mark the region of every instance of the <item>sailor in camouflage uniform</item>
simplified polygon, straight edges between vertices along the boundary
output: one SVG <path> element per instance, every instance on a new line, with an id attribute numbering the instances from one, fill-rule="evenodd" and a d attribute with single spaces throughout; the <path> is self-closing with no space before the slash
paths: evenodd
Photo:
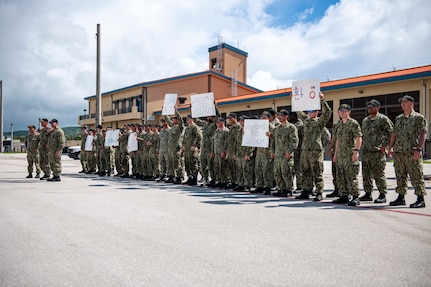
<path id="1" fill-rule="evenodd" d="M 41 180 L 48 179 L 51 175 L 51 170 L 49 162 L 48 153 L 48 139 L 50 130 L 51 130 L 48 123 L 48 119 L 44 118 L 40 121 L 42 128 L 40 132 L 39 152 L 40 162 L 40 167 L 44 174 L 40 179 Z"/>
<path id="2" fill-rule="evenodd" d="M 341 104 L 338 110 L 341 122 L 338 128 L 337 127 L 335 154 L 333 160 L 337 166 L 337 185 L 340 190 L 340 197 L 332 202 L 339 204 L 346 203 L 350 206 L 356 206 L 360 204 L 359 195 L 359 184 L 358 180 L 359 168 L 359 151 L 362 141 L 362 133 L 359 123 L 354 119 L 350 118 L 351 110 L 351 106 L 347 104 Z M 349 202 L 349 196 L 353 196 Z"/>
<path id="3" fill-rule="evenodd" d="M 297 128 L 292 124 L 288 122 L 289 111 L 282 109 L 278 113 L 278 119 L 280 120 L 280 124 L 275 128 L 274 133 L 270 135 L 273 139 L 271 146 L 271 156 L 274 160 L 274 177 L 279 190 L 274 196 L 278 196 L 287 197 L 288 195 L 292 195 L 293 183 L 293 167 L 294 151 L 297 147 L 299 141 Z"/>
<path id="4" fill-rule="evenodd" d="M 236 154 L 238 133 L 241 132 L 241 127 L 237 120 L 237 113 L 230 113 L 228 117 L 230 123 L 228 139 L 228 144 L 227 148 L 228 148 L 227 160 L 228 172 L 227 174 L 230 181 L 230 185 L 225 187 L 234 189 L 239 186 L 237 182 L 238 180 L 238 173 L 236 161 Z"/>
<path id="5" fill-rule="evenodd" d="M 197 185 L 197 180 L 199 169 L 199 161 L 200 151 L 202 140 L 202 132 L 195 123 L 191 115 L 186 116 L 187 126 L 184 132 L 182 151 L 184 155 L 185 163 L 185 167 L 188 179 L 185 183 L 189 185 Z"/>
<path id="6" fill-rule="evenodd" d="M 85 173 L 89 170 L 88 167 L 88 163 L 87 154 L 85 150 L 85 145 L 88 134 L 87 129 L 84 125 L 82 128 L 81 126 L 81 142 L 80 161 L 82 169 L 79 173 Z"/>
<path id="7" fill-rule="evenodd" d="M 332 112 L 324 97 L 323 92 L 320 95 L 322 110 L 322 115 L 318 118 L 318 111 L 309 111 L 308 118 L 304 120 L 303 129 L 305 141 L 303 141 L 301 148 L 301 156 L 300 160 L 301 164 L 303 190 L 300 196 L 297 196 L 296 199 L 309 199 L 309 195 L 315 185 L 316 189 L 316 196 L 313 201 L 321 201 L 324 186 L 323 173 L 324 147 L 322 143 L 322 132 L 330 119 Z"/>
<path id="8" fill-rule="evenodd" d="M 48 157 L 50 162 L 50 166 L 52 171 L 53 177 L 46 180 L 51 181 L 60 181 L 60 177 L 62 169 L 61 160 L 61 156 L 62 152 L 65 142 L 65 136 L 63 131 L 58 125 L 58 119 L 51 119 L 50 124 L 52 129 L 49 134 L 48 143 Z"/>
<path id="9" fill-rule="evenodd" d="M 298 146 L 294 152 L 294 177 L 296 184 L 296 189 L 293 193 L 298 193 L 298 192 L 303 190 L 303 180 L 301 166 L 301 147 L 303 142 L 304 136 L 304 124 L 303 120 L 300 115 L 299 117 L 297 113 L 290 113 L 289 116 L 289 122 L 293 124 L 294 124 L 298 131 Z M 308 117 L 304 114 L 305 115 L 304 119 Z"/>
<path id="10" fill-rule="evenodd" d="M 166 115 L 165 118 L 171 128 L 168 135 L 168 158 L 170 170 L 168 170 L 169 179 L 165 182 L 177 184 L 181 184 L 181 176 L 183 172 L 182 167 L 182 157 L 181 150 L 184 125 L 182 117 L 178 110 L 175 105 L 175 110 L 176 114 L 170 120 Z"/>
<path id="11" fill-rule="evenodd" d="M 120 158 L 122 169 L 121 167 L 122 173 L 118 175 L 124 178 L 128 178 L 130 175 L 130 155 L 128 151 L 128 143 L 129 137 L 132 133 L 132 129 L 131 125 L 126 125 L 123 134 L 120 138 L 119 140 L 120 152 Z"/>
<path id="12" fill-rule="evenodd" d="M 390 141 L 389 152 L 389 156 L 394 158 L 394 165 L 397 181 L 396 191 L 399 197 L 394 201 L 390 202 L 391 206 L 405 205 L 405 196 L 407 192 L 407 176 L 409 176 L 412 186 L 414 187 L 417 198 L 416 202 L 410 204 L 410 208 L 425 208 L 425 202 L 424 197 L 426 194 L 426 190 L 423 175 L 423 165 L 422 150 L 425 142 L 426 132 L 428 128 L 426 118 L 414 110 L 415 99 L 409 95 L 404 95 L 399 101 L 404 113 L 396 117 L 394 128 Z"/>
<path id="13" fill-rule="evenodd" d="M 388 117 L 380 113 L 379 114 L 380 102 L 374 99 L 366 103 L 369 116 L 363 119 L 362 126 L 363 139 L 362 146 L 362 168 L 363 184 L 365 195 L 360 197 L 360 201 L 372 201 L 373 179 L 374 179 L 380 195 L 374 202 L 377 203 L 386 203 L 387 186 L 385 170 L 386 164 L 386 155 L 389 142 L 393 129 L 393 123 Z"/>
<path id="14" fill-rule="evenodd" d="M 213 178 L 214 174 L 213 160 L 211 157 L 211 147 L 214 134 L 217 127 L 216 122 L 221 113 L 219 111 L 216 106 L 216 116 L 208 116 L 206 121 L 196 118 L 194 120 L 196 124 L 202 128 L 202 146 L 200 158 L 201 162 L 201 173 L 203 180 L 204 184 L 209 185 L 209 184 L 214 184 Z M 213 181 L 210 183 L 210 179 Z"/>
<path id="15" fill-rule="evenodd" d="M 225 126 L 225 119 L 220 116 L 217 120 L 217 128 L 215 131 L 212 143 L 211 151 L 211 156 L 214 161 L 214 179 L 216 183 L 214 186 L 226 186 L 228 181 L 227 172 L 228 172 L 227 165 L 228 165 L 227 160 L 227 155 L 229 134 L 229 130 Z"/>
<path id="16" fill-rule="evenodd" d="M 170 127 L 167 121 L 163 118 L 162 117 L 161 122 L 162 125 L 159 131 L 159 142 L 157 150 L 158 150 L 159 163 L 160 167 L 160 177 L 155 180 L 157 181 L 165 180 L 165 179 L 168 174 L 168 170 L 170 170 L 170 167 L 168 167 L 169 162 L 168 159 L 168 138 Z"/>
<path id="17" fill-rule="evenodd" d="M 148 167 L 150 172 L 150 176 L 146 179 L 152 181 L 159 177 L 160 175 L 159 155 L 159 151 L 158 151 L 160 139 L 159 132 L 159 125 L 153 124 L 151 127 L 152 134 L 149 141 L 150 148 L 149 153 Z"/>
<path id="18" fill-rule="evenodd" d="M 33 166 L 34 164 L 36 171 L 35 179 L 40 177 L 39 155 L 39 152 L 40 134 L 35 131 L 35 127 L 34 125 L 30 125 L 28 126 L 29 130 L 29 134 L 26 137 L 25 141 L 25 145 L 27 149 L 28 175 L 26 178 L 32 178 Z"/>
<path id="19" fill-rule="evenodd" d="M 240 128 L 237 132 L 235 161 L 237 166 L 237 187 L 232 190 L 237 191 L 243 191 L 250 192 L 254 184 L 253 178 L 254 172 L 255 155 L 254 152 L 255 148 L 248 146 L 242 146 L 242 142 L 244 126 L 244 121 L 250 117 L 243 115 L 240 118 Z"/>
<path id="20" fill-rule="evenodd" d="M 339 120 L 333 125 L 332 132 L 332 136 L 330 139 L 329 156 L 331 159 L 331 171 L 333 179 L 332 180 L 334 188 L 333 192 L 329 194 L 326 195 L 326 198 L 332 198 L 339 197 L 339 191 L 337 183 L 337 177 L 336 164 L 333 160 L 333 158 L 335 154 L 336 133 L 337 129 L 341 124 L 341 120 Z"/>
<path id="21" fill-rule="evenodd" d="M 260 147 L 256 148 L 256 155 L 254 173 L 255 171 L 256 188 L 255 192 L 260 193 L 264 192 L 265 195 L 270 195 L 273 184 L 274 179 L 273 174 L 273 165 L 274 161 L 271 157 L 270 149 L 272 138 L 269 138 L 270 143 L 268 148 Z M 268 111 L 264 111 L 261 116 L 261 120 L 269 120 L 270 113 Z M 273 133 L 275 128 L 276 127 L 269 122 L 269 133 Z"/>

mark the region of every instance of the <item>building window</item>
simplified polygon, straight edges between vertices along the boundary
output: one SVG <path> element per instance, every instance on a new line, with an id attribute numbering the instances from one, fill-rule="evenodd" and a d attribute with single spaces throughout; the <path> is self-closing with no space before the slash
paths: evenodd
<path id="1" fill-rule="evenodd" d="M 403 112 L 399 103 L 398 104 L 398 99 L 402 97 L 406 94 L 412 96 L 415 100 L 415 104 L 414 109 L 417 111 L 419 108 L 419 91 L 410 91 L 408 92 L 403 92 L 397 93 L 372 96 L 350 99 L 344 99 L 340 100 L 340 104 L 349 104 L 352 108 L 351 117 L 361 123 L 366 116 L 368 116 L 367 111 L 366 102 L 374 99 L 378 100 L 381 104 L 380 110 L 379 112 L 386 115 L 394 122 L 396 117 Z"/>
<path id="2" fill-rule="evenodd" d="M 214 69 L 218 68 L 217 67 L 217 58 L 213 58 L 212 60 L 211 58 L 211 67 Z"/>

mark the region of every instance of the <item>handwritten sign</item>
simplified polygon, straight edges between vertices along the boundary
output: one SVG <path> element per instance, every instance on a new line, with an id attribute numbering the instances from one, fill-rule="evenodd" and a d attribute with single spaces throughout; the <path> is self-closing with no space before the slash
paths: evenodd
<path id="1" fill-rule="evenodd" d="M 259 147 L 268 148 L 269 144 L 269 137 L 266 135 L 269 130 L 269 120 L 251 119 L 244 119 L 244 131 L 242 139 L 242 146 Z"/>
<path id="2" fill-rule="evenodd" d="M 90 135 L 88 135 L 86 139 L 85 146 L 85 151 L 91 151 L 93 150 L 93 146 L 94 136 Z"/>
<path id="3" fill-rule="evenodd" d="M 292 111 L 321 110 L 320 95 L 319 97 L 320 91 L 320 79 L 309 79 L 311 80 L 296 81 L 292 83 L 292 95 L 291 99 Z"/>
<path id="4" fill-rule="evenodd" d="M 165 94 L 164 102 L 163 104 L 162 115 L 171 115 L 175 114 L 175 110 L 174 106 L 176 105 L 177 99 L 178 94 Z"/>
<path id="5" fill-rule="evenodd" d="M 214 103 L 214 96 L 212 92 L 209 93 L 199 94 L 191 96 L 191 113 L 193 118 L 203 117 L 210 116 L 215 116 L 216 114 Z"/>
<path id="6" fill-rule="evenodd" d="M 110 130 L 106 131 L 105 144 L 103 145 L 108 146 L 118 146 L 119 144 L 119 130 Z"/>
<path id="7" fill-rule="evenodd" d="M 128 136 L 128 143 L 127 148 L 128 152 L 133 152 L 138 150 L 138 145 L 137 136 L 136 132 L 132 133 Z"/>

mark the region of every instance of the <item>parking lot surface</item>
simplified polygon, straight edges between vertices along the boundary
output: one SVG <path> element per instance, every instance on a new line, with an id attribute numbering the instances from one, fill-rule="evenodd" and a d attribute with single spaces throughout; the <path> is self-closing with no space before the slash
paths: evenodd
<path id="1" fill-rule="evenodd" d="M 60 182 L 48 182 L 37 179 L 27 179 L 25 154 L 2 154 L 0 159 L 0 286 L 431 286 L 431 195 L 425 197 L 427 208 L 410 209 L 408 205 L 416 200 L 411 187 L 406 198 L 408 206 L 391 207 L 386 204 L 362 203 L 358 208 L 332 204 L 330 198 L 317 202 L 267 196 L 200 187 L 194 187 L 120 178 L 79 174 L 80 162 L 63 156 L 63 174 Z M 388 202 L 395 199 L 395 177 L 391 162 L 387 165 L 388 188 Z M 332 191 L 330 162 L 325 162 L 325 194 Z M 425 175 L 431 175 L 431 165 L 425 164 Z M 427 192 L 431 193 L 431 182 L 427 180 Z"/>

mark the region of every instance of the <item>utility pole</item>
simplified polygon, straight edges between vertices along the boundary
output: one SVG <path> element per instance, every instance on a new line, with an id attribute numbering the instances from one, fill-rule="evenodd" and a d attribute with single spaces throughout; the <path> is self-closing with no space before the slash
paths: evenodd
<path id="1" fill-rule="evenodd" d="M 97 40 L 97 58 L 96 79 L 96 126 L 100 125 L 102 123 L 101 110 L 102 100 L 101 102 L 100 82 L 100 72 L 101 68 L 100 57 L 100 41 L 101 35 L 100 28 L 100 24 L 97 24 L 97 32 L 96 36 Z"/>
<path id="2" fill-rule="evenodd" d="M 2 88 L 2 80 L 0 80 L 0 153 L 4 152 L 3 151 L 3 113 L 3 105 Z"/>

